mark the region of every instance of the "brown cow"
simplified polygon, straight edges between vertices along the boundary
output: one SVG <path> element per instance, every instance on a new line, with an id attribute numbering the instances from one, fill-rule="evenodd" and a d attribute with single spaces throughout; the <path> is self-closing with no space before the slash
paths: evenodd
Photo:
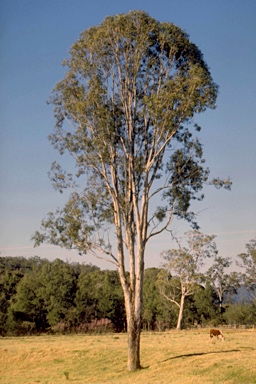
<path id="1" fill-rule="evenodd" d="M 218 337 L 216 338 L 219 339 L 223 341 L 225 340 L 225 338 L 223 334 L 220 330 L 216 329 L 210 329 L 210 336 L 211 340 L 214 336 Z"/>

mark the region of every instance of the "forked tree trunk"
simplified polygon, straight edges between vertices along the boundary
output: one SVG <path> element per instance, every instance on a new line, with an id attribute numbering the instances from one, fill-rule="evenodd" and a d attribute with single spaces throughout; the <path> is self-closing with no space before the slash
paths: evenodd
<path id="1" fill-rule="evenodd" d="M 127 367 L 128 371 L 135 371 L 141 369 L 140 358 L 140 343 L 142 307 L 143 297 L 144 260 L 145 241 L 147 234 L 147 210 L 145 207 L 142 217 L 136 223 L 131 219 L 132 228 L 135 227 L 139 228 L 141 232 L 138 234 L 136 259 L 134 245 L 135 244 L 133 231 L 126 231 L 127 242 L 128 246 L 130 266 L 129 277 L 128 279 L 125 271 L 124 252 L 123 246 L 124 247 L 121 224 L 120 215 L 116 215 L 116 224 L 118 244 L 119 274 L 120 280 L 124 295 L 127 325 L 128 345 L 128 356 Z M 136 203 L 134 210 L 137 211 L 138 207 Z M 117 214 L 119 210 L 118 204 L 116 207 Z M 136 190 L 133 185 L 131 189 Z M 146 199 L 146 194 L 144 194 L 144 199 Z M 140 214 L 137 212 L 136 217 Z M 148 204 L 144 203 L 146 207 Z M 135 268 L 135 260 L 136 262 L 136 268 Z"/>

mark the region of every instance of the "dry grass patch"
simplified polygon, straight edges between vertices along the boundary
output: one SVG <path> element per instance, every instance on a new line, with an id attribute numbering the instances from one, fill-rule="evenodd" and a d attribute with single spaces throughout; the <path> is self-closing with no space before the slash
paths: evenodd
<path id="1" fill-rule="evenodd" d="M 150 383 L 215 384 L 223 383 L 230 384 L 256 384 L 256 331 L 225 331 L 226 342 L 216 341 L 211 341 L 207 330 L 192 330 L 188 331 L 172 331 L 164 333 L 143 333 L 141 339 L 141 361 L 144 369 L 130 374 L 126 369 L 127 351 L 127 338 L 126 334 L 94 336 L 82 335 L 68 336 L 50 336 L 11 338 L 1 338 L 0 343 L 0 384 L 33 384 L 37 383 L 46 384 L 72 383 L 123 384 Z"/>

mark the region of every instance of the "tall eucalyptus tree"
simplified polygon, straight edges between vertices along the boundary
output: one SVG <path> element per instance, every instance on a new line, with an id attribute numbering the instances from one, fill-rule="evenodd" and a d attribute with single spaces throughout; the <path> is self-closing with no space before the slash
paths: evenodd
<path id="1" fill-rule="evenodd" d="M 100 25 L 84 31 L 71 48 L 70 57 L 63 62 L 67 68 L 66 77 L 56 85 L 50 101 L 55 107 L 56 127 L 49 140 L 62 155 L 65 151 L 75 160 L 76 172 L 65 172 L 56 161 L 51 168 L 51 176 L 55 188 L 61 191 L 65 188 L 72 187 L 73 191 L 66 205 L 54 213 L 50 213 L 42 223 L 41 231 L 34 234 L 35 245 L 46 242 L 69 248 L 76 248 L 83 254 L 90 252 L 108 259 L 117 266 L 125 299 L 128 335 L 128 370 L 140 369 L 140 340 L 145 249 L 149 239 L 168 228 L 174 214 L 194 223 L 194 214 L 190 210 L 190 199 L 201 198 L 200 191 L 209 177 L 209 170 L 204 168 L 201 144 L 191 131 L 200 131 L 199 127 L 193 123 L 193 116 L 208 108 L 215 108 L 217 90 L 201 52 L 189 39 L 187 34 L 171 23 L 157 21 L 141 10 L 108 17 Z M 111 226 L 115 229 L 116 247 L 108 234 Z M 211 180 L 214 185 L 229 185 L 229 181 L 224 181 L 217 179 Z M 156 195 L 161 195 L 164 202 L 162 206 L 157 205 Z"/>

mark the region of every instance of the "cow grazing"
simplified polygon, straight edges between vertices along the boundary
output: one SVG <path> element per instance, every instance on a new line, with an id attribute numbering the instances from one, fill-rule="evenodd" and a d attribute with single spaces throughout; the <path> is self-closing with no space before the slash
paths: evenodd
<path id="1" fill-rule="evenodd" d="M 223 334 L 220 330 L 216 329 L 210 329 L 210 336 L 211 340 L 215 335 L 216 337 L 216 338 L 221 340 L 224 341 L 225 339 L 224 335 Z"/>

